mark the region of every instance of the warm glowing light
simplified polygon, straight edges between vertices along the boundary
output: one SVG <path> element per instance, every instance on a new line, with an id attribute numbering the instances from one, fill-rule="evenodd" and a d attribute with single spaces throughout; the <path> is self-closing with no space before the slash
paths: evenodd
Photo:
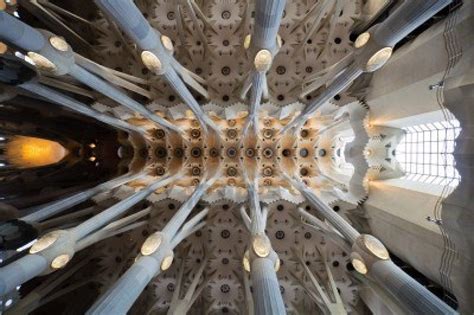
<path id="1" fill-rule="evenodd" d="M 361 274 L 366 274 L 368 270 L 367 271 L 367 267 L 365 264 L 362 259 L 358 258 L 353 258 L 351 262 L 355 270 Z"/>
<path id="2" fill-rule="evenodd" d="M 355 49 L 356 48 L 360 48 L 366 45 L 368 42 L 371 36 L 370 33 L 366 32 L 361 34 L 357 37 L 357 38 L 354 44 Z"/>
<path id="3" fill-rule="evenodd" d="M 387 250 L 383 244 L 376 238 L 371 235 L 363 235 L 363 242 L 365 246 L 372 254 L 380 259 L 386 260 L 389 259 L 389 254 Z"/>
<path id="4" fill-rule="evenodd" d="M 89 147 L 93 149 L 94 148 L 96 148 L 96 144 L 95 143 L 91 143 L 90 142 Z"/>
<path id="5" fill-rule="evenodd" d="M 267 71 L 270 69 L 272 62 L 272 55 L 270 51 L 263 49 L 265 50 L 260 50 L 256 55 L 254 61 L 254 65 L 257 71 Z"/>
<path id="6" fill-rule="evenodd" d="M 63 254 L 58 256 L 52 261 L 51 266 L 54 269 L 58 269 L 62 268 L 70 261 L 71 257 L 67 254 Z"/>
<path id="7" fill-rule="evenodd" d="M 271 248 L 268 240 L 265 236 L 257 235 L 254 239 L 252 243 L 252 247 L 256 255 L 262 258 L 267 257 L 270 253 Z"/>
<path id="8" fill-rule="evenodd" d="M 281 266 L 281 262 L 279 258 L 277 258 L 275 262 L 274 268 L 276 272 L 278 272 Z"/>
<path id="9" fill-rule="evenodd" d="M 7 52 L 8 48 L 8 47 L 5 43 L 1 42 L 0 43 L 0 55 L 5 54 Z"/>
<path id="10" fill-rule="evenodd" d="M 141 58 L 144 65 L 151 71 L 152 71 L 156 73 L 160 73 L 162 70 L 162 64 L 160 60 L 156 55 L 149 51 L 143 51 L 141 55 Z"/>
<path id="11" fill-rule="evenodd" d="M 96 158 L 95 156 L 91 156 L 90 158 L 89 156 L 89 160 L 92 162 L 93 162 L 97 159 Z"/>
<path id="12" fill-rule="evenodd" d="M 162 43 L 165 48 L 166 49 L 171 52 L 175 51 L 174 50 L 174 47 L 172 41 L 168 36 L 162 35 L 161 38 Z"/>
<path id="13" fill-rule="evenodd" d="M 38 138 L 22 136 L 15 136 L 6 144 L 6 156 L 9 163 L 19 168 L 38 167 L 56 163 L 62 160 L 68 153 L 68 152 L 63 146 L 56 142 L 49 140 Z"/>
<path id="14" fill-rule="evenodd" d="M 56 70 L 56 68 L 55 64 L 45 57 L 37 53 L 33 52 L 28 52 L 27 54 L 28 56 L 39 70 L 51 72 L 55 70 Z"/>
<path id="15" fill-rule="evenodd" d="M 189 109 L 190 110 L 185 110 L 185 114 L 187 118 L 193 118 L 194 116 L 194 115 L 193 111 Z"/>
<path id="16" fill-rule="evenodd" d="M 249 34 L 248 36 L 247 34 L 244 40 L 244 48 L 247 49 L 250 47 L 251 39 L 251 35 Z"/>
<path id="17" fill-rule="evenodd" d="M 167 271 L 165 270 L 169 269 L 172 264 L 174 258 L 173 254 L 166 256 L 162 261 L 161 266 L 161 270 L 163 271 Z"/>
<path id="18" fill-rule="evenodd" d="M 245 271 L 250 272 L 250 265 L 249 256 L 249 252 L 248 250 L 244 253 L 243 262 L 242 260 L 243 266 Z"/>
<path id="19" fill-rule="evenodd" d="M 163 239 L 162 235 L 158 233 L 153 233 L 155 234 L 152 234 L 146 239 L 141 248 L 141 251 L 142 255 L 147 256 L 152 254 L 158 249 L 161 244 Z"/>
<path id="20" fill-rule="evenodd" d="M 52 36 L 54 37 L 50 37 L 49 41 L 52 46 L 59 51 L 65 52 L 67 51 L 69 47 L 66 41 L 62 38 L 57 36 Z"/>
<path id="21" fill-rule="evenodd" d="M 388 61 L 392 54 L 392 48 L 390 47 L 385 47 L 376 52 L 367 62 L 365 71 L 369 72 L 373 72 L 381 67 Z"/>
<path id="22" fill-rule="evenodd" d="M 53 231 L 46 234 L 33 244 L 29 251 L 30 254 L 34 254 L 42 251 L 46 249 L 56 242 L 56 241 L 59 237 L 59 232 L 57 231 Z"/>

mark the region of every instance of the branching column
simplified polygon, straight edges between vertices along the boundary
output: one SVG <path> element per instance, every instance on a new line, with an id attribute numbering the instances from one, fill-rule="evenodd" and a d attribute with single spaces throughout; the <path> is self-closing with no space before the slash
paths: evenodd
<path id="1" fill-rule="evenodd" d="M 172 55 L 174 50 L 171 39 L 160 34 L 157 30 L 153 29 L 134 3 L 130 0 L 115 1 L 107 0 L 95 0 L 97 4 L 105 14 L 111 18 L 136 44 L 142 51 L 141 56 L 142 62 L 149 70 L 158 75 L 163 76 L 170 85 L 192 111 L 199 122 L 204 131 L 207 132 L 207 125 L 219 133 L 219 128 L 205 113 L 194 98 L 179 75 L 197 91 L 207 97 L 207 93 L 198 82 L 199 78 L 187 70 L 174 59 Z"/>
<path id="2" fill-rule="evenodd" d="M 103 114 L 91 108 L 85 104 L 55 90 L 38 83 L 38 76 L 36 70 L 33 70 L 31 65 L 25 61 L 17 57 L 9 56 L 2 56 L 0 59 L 0 83 L 14 86 L 45 98 L 59 105 L 117 128 L 127 131 L 134 131 L 143 134 L 144 130 L 119 119 Z M 24 71 L 27 69 L 34 73 L 31 78 L 25 79 Z"/>
<path id="3" fill-rule="evenodd" d="M 55 90 L 34 82 L 27 82 L 18 86 L 18 87 L 37 95 L 45 98 L 50 101 L 92 118 L 117 128 L 127 131 L 134 131 L 143 135 L 145 132 L 142 128 L 134 126 L 124 121 L 99 112 L 76 100 Z"/>
<path id="4" fill-rule="evenodd" d="M 244 269 L 250 273 L 253 289 L 253 302 L 256 315 L 286 314 L 285 306 L 282 297 L 278 280 L 276 273 L 279 269 L 280 265 L 280 261 L 277 254 L 273 249 L 269 239 L 265 232 L 266 224 L 268 213 L 266 208 L 262 209 L 259 201 L 257 189 L 257 184 L 256 180 L 248 184 L 248 189 L 250 209 L 251 213 L 249 217 L 244 207 L 241 208 L 241 214 L 245 224 L 251 235 L 250 242 L 250 249 L 245 252 L 243 260 Z"/>
<path id="5" fill-rule="evenodd" d="M 217 178 L 217 176 L 205 181 L 198 186 L 190 197 L 179 209 L 167 224 L 161 232 L 156 232 L 148 237 L 141 247 L 141 254 L 137 257 L 136 261 L 114 285 L 100 298 L 96 301 L 87 314 L 125 314 L 131 307 L 149 282 L 163 271 L 167 270 L 172 264 L 174 257 L 174 248 L 183 240 L 191 234 L 202 228 L 205 224 L 203 220 L 207 214 L 207 208 L 196 215 L 185 224 L 186 219 L 196 205 L 203 194 L 214 182 Z"/>
<path id="6" fill-rule="evenodd" d="M 255 9 L 256 14 L 255 18 L 254 29 L 252 36 L 248 35 L 244 44 L 245 48 L 249 50 L 254 62 L 254 69 L 251 70 L 249 77 L 244 85 L 243 90 L 245 96 L 251 84 L 252 87 L 250 99 L 250 112 L 244 131 L 245 135 L 251 124 L 256 135 L 258 131 L 258 114 L 262 97 L 265 91 L 268 93 L 268 89 L 266 77 L 266 72 L 270 69 L 274 57 L 278 52 L 281 47 L 281 39 L 277 36 L 286 2 L 285 0 L 258 0 Z"/>
<path id="7" fill-rule="evenodd" d="M 92 188 L 86 190 L 42 206 L 32 209 L 32 213 L 21 218 L 23 221 L 30 222 L 39 222 L 45 220 L 87 200 L 97 194 L 108 191 L 144 176 L 145 172 L 134 174 L 126 174 Z"/>
<path id="8" fill-rule="evenodd" d="M 332 71 L 332 76 L 320 82 L 321 86 L 327 82 L 333 80 L 296 118 L 282 129 L 281 133 L 300 126 L 316 112 L 319 108 L 336 95 L 351 85 L 353 81 L 359 77 L 363 72 L 373 72 L 379 69 L 388 61 L 392 54 L 393 47 L 410 33 L 446 6 L 453 0 L 426 0 L 424 1 L 405 1 L 382 23 L 374 26 L 357 38 L 354 44 L 355 50 L 349 57 L 343 59 L 341 62 L 345 67 L 341 69 L 335 66 L 336 71 Z"/>
<path id="9" fill-rule="evenodd" d="M 200 279 L 204 272 L 206 266 L 208 262 L 207 258 L 203 260 L 203 261 L 194 275 L 184 297 L 180 298 L 183 282 L 183 278 L 185 263 L 185 257 L 182 258 L 182 263 L 180 267 L 176 282 L 175 289 L 167 314 L 171 315 L 178 314 L 187 314 L 196 300 L 208 284 L 210 277 L 205 277 L 199 286 Z"/>
<path id="10" fill-rule="evenodd" d="M 392 262 L 388 252 L 384 246 L 378 239 L 371 235 L 361 234 L 356 230 L 345 220 L 335 212 L 327 205 L 313 192 L 302 183 L 296 180 L 290 179 L 291 183 L 295 187 L 304 195 L 308 202 L 314 206 L 323 218 L 333 225 L 346 239 L 352 246 L 351 260 L 354 267 L 358 272 L 372 280 L 384 289 L 396 300 L 398 305 L 402 306 L 409 314 L 455 314 L 456 312 L 414 279 L 409 276 L 401 269 Z"/>
<path id="11" fill-rule="evenodd" d="M 76 62 L 74 53 L 69 45 L 61 38 L 48 31 L 42 30 L 36 30 L 20 20 L 15 18 L 4 11 L 0 11 L 0 39 L 26 51 L 28 55 L 34 62 L 38 69 L 51 75 L 58 76 L 62 76 L 68 74 L 87 86 L 107 96 L 121 105 L 166 128 L 177 132 L 181 132 L 181 130 L 163 118 L 153 113 L 119 89 L 112 85 L 80 66 Z"/>
<path id="12" fill-rule="evenodd" d="M 111 230 L 121 228 L 148 213 L 147 211 L 143 211 L 139 215 L 133 214 L 128 217 L 118 221 L 112 226 L 106 226 L 104 231 L 99 229 L 124 213 L 139 202 L 143 200 L 157 189 L 167 185 L 174 181 L 180 174 L 172 176 L 167 176 L 154 183 L 105 210 L 75 227 L 69 230 L 57 230 L 47 233 L 42 237 L 30 248 L 29 253 L 16 261 L 0 269 L 0 295 L 3 295 L 15 289 L 15 287 L 41 274 L 48 274 L 64 267 L 72 258 L 76 252 L 91 244 L 104 238 L 112 235 Z"/>

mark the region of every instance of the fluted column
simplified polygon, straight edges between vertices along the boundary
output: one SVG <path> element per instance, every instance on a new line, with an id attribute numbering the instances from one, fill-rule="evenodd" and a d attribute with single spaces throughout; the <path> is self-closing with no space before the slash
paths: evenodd
<path id="1" fill-rule="evenodd" d="M 75 194 L 34 209 L 32 213 L 21 218 L 23 221 L 30 222 L 40 222 L 76 205 L 87 200 L 97 194 L 109 190 L 137 179 L 145 175 L 145 173 L 139 173 L 135 174 L 126 174 L 101 184 L 97 186 Z"/>
<path id="2" fill-rule="evenodd" d="M 47 259 L 39 255 L 27 255 L 22 257 L 16 261 L 0 269 L 0 295 L 3 295 L 13 290 L 20 284 L 24 283 L 29 280 L 40 274 L 43 270 L 47 268 Z"/>
<path id="3" fill-rule="evenodd" d="M 122 200 L 113 206 L 103 211 L 75 227 L 70 230 L 75 235 L 77 239 L 80 239 L 94 231 L 100 227 L 105 225 L 126 211 L 146 198 L 158 189 L 170 184 L 178 178 L 178 174 L 173 176 L 166 176 L 160 179 L 128 197 Z"/>
<path id="4" fill-rule="evenodd" d="M 250 233 L 250 240 L 249 249 L 244 254 L 243 263 L 245 271 L 250 272 L 250 277 L 252 282 L 253 290 L 252 290 L 254 310 L 256 315 L 286 314 L 286 311 L 276 273 L 280 267 L 280 261 L 278 255 L 273 249 L 269 239 L 265 232 L 266 224 L 268 213 L 266 208 L 261 208 L 257 190 L 258 189 L 257 180 L 250 181 L 247 179 L 249 205 L 250 209 L 250 218 L 243 206 L 240 210 L 241 215 L 245 225 Z"/>
<path id="5" fill-rule="evenodd" d="M 269 259 L 263 259 L 259 258 L 252 261 L 251 266 L 251 276 L 253 287 L 254 304 L 255 314 L 262 315 L 286 314 L 285 307 L 283 302 L 277 277 L 274 271 L 274 263 Z"/>
<path id="6" fill-rule="evenodd" d="M 277 44 L 277 36 L 286 2 L 285 0 L 257 0 L 255 6 L 255 21 L 253 34 L 251 40 L 251 47 L 255 50 L 265 49 L 273 51 L 276 50 Z"/>
<path id="7" fill-rule="evenodd" d="M 78 65 L 73 65 L 70 70 L 69 74 L 82 83 L 103 94 L 109 97 L 113 100 L 127 108 L 128 108 L 140 114 L 144 117 L 164 127 L 177 132 L 181 132 L 181 130 L 169 122 L 157 115 L 153 113 L 143 106 L 118 89 L 114 87 L 105 81 L 94 75 Z"/>
<path id="8" fill-rule="evenodd" d="M 310 103 L 306 106 L 302 113 L 282 129 L 280 133 L 283 134 L 287 131 L 295 127 L 298 128 L 303 124 L 316 112 L 318 108 L 319 108 L 331 99 L 336 95 L 351 85 L 355 79 L 357 79 L 363 72 L 357 64 L 352 63 L 324 90 Z"/>
<path id="9" fill-rule="evenodd" d="M 30 248 L 29 253 L 25 256 L 0 269 L 0 279 L 8 279 L 0 287 L 0 295 L 4 295 L 12 290 L 17 286 L 41 274 L 48 274 L 64 267 L 72 258 L 76 251 L 83 249 L 85 245 L 90 245 L 103 238 L 101 236 L 94 238 L 94 233 L 102 233 L 99 229 L 124 213 L 133 206 L 144 199 L 157 189 L 173 182 L 180 174 L 172 176 L 167 176 L 153 183 L 144 189 L 130 196 L 73 228 L 69 230 L 57 230 L 47 233 L 42 237 Z M 80 243 L 88 236 L 93 236 L 84 243 Z M 121 223 L 116 225 L 121 228 Z"/>
<path id="10" fill-rule="evenodd" d="M 42 306 L 65 295 L 74 290 L 89 282 L 94 282 L 90 279 L 86 279 L 77 281 L 70 281 L 73 275 L 90 261 L 89 259 L 82 259 L 62 273 L 58 274 L 53 277 L 49 277 L 43 281 L 33 289 L 24 295 L 22 295 L 22 298 L 6 310 L 5 314 L 9 315 L 30 314 Z"/>
<path id="11" fill-rule="evenodd" d="M 160 34 L 158 30 L 153 29 L 134 3 L 130 0 L 115 1 L 107 0 L 97 0 L 95 1 L 102 11 L 114 21 L 137 45 L 142 50 L 141 57 L 144 65 L 152 72 L 165 78 L 173 89 L 178 93 L 185 103 L 193 112 L 196 118 L 200 123 L 204 131 L 207 132 L 207 125 L 219 133 L 219 129 L 206 114 L 199 105 L 176 72 L 182 72 L 183 68 L 174 60 L 172 55 L 173 51 L 171 40 L 167 37 Z M 188 81 L 193 85 L 197 87 L 197 91 L 201 91 L 199 83 L 188 77 Z"/>
<path id="12" fill-rule="evenodd" d="M 143 135 L 144 130 L 119 119 L 101 113 L 91 108 L 85 104 L 55 90 L 38 83 L 38 75 L 36 70 L 28 63 L 22 59 L 14 56 L 3 56 L 0 60 L 0 82 L 22 89 L 42 97 L 59 105 L 112 126 L 127 131 L 135 131 Z"/>
<path id="13" fill-rule="evenodd" d="M 254 126 L 253 127 L 254 136 L 258 134 L 258 126 L 259 110 L 264 88 L 265 80 L 265 72 L 256 72 L 252 74 L 252 85 L 250 99 L 250 109 L 246 124 L 243 130 L 243 135 L 246 136 L 250 126 Z"/>
<path id="14" fill-rule="evenodd" d="M 45 98 L 61 106 L 66 107 L 72 110 L 112 126 L 127 131 L 134 131 L 143 134 L 145 130 L 118 119 L 101 113 L 74 99 L 57 91 L 37 83 L 31 82 L 27 82 L 20 85 L 19 87 L 23 89 Z"/>
<path id="15" fill-rule="evenodd" d="M 143 256 L 138 259 L 120 278 L 116 283 L 112 285 L 104 295 L 98 300 L 94 304 L 87 312 L 86 314 L 108 315 L 109 314 L 126 314 L 138 297 L 148 284 L 156 275 L 156 270 L 160 270 L 160 262 L 164 257 L 157 258 L 149 256 Z"/>
<path id="16" fill-rule="evenodd" d="M 390 260 L 380 260 L 373 264 L 368 274 L 373 280 L 388 292 L 392 293 L 392 296 L 396 298 L 398 302 L 398 305 L 404 305 L 406 310 L 414 314 L 455 314 L 456 312 L 448 306 L 437 297 L 431 293 L 423 286 L 404 272 Z"/>
<path id="17" fill-rule="evenodd" d="M 255 135 L 258 131 L 258 114 L 262 98 L 264 91 L 268 89 L 266 81 L 266 73 L 270 68 L 274 58 L 281 46 L 281 40 L 278 39 L 278 33 L 282 17 L 286 2 L 285 0 L 260 0 L 256 2 L 255 11 L 255 20 L 253 34 L 246 39 L 250 43 L 244 43 L 245 48 L 249 49 L 250 55 L 253 61 L 253 68 L 250 73 L 246 84 L 244 84 L 244 95 L 247 93 L 248 85 L 251 81 L 251 91 L 249 117 L 244 128 L 244 134 L 245 136 L 251 124 Z"/>
<path id="18" fill-rule="evenodd" d="M 184 272 L 185 264 L 186 260 L 184 255 L 182 260 L 178 275 L 176 280 L 175 289 L 167 314 L 169 315 L 180 314 L 187 314 L 198 297 L 202 292 L 207 285 L 209 280 L 212 276 L 208 278 L 204 277 L 203 281 L 200 281 L 208 262 L 208 260 L 205 256 L 199 267 L 195 273 L 193 273 L 193 277 L 189 286 L 187 286 L 187 290 L 184 296 L 182 297 L 183 276 Z M 201 283 L 198 287 L 199 281 Z"/>
<path id="19" fill-rule="evenodd" d="M 166 128 L 177 132 L 181 132 L 181 130 L 163 118 L 153 113 L 136 101 L 117 88 L 103 80 L 76 64 L 74 57 L 74 53 L 69 45 L 62 39 L 47 31 L 35 29 L 25 23 L 3 11 L 0 11 L 0 39 L 5 41 L 26 51 L 29 57 L 34 61 L 37 68 L 52 75 L 61 76 L 68 74 L 92 89 L 96 90 L 114 100 L 125 107 Z"/>
<path id="20" fill-rule="evenodd" d="M 86 314 L 124 314 L 128 311 L 139 296 L 150 280 L 169 268 L 173 262 L 174 256 L 173 250 L 184 239 L 204 226 L 205 222 L 202 221 L 207 214 L 208 210 L 206 209 L 197 214 L 186 223 L 184 223 L 187 218 L 200 199 L 202 195 L 217 179 L 218 174 L 210 179 L 204 181 L 198 186 L 190 197 L 179 209 L 166 225 L 161 232 L 156 232 L 148 237 L 141 247 L 141 254 L 137 257 L 136 261 L 119 280 L 100 297 L 89 310 Z"/>
<path id="21" fill-rule="evenodd" d="M 383 288 L 401 305 L 411 314 L 456 314 L 456 312 L 427 289 L 408 275 L 391 261 L 388 252 L 382 243 L 377 239 L 370 235 L 361 234 L 357 231 L 345 220 L 319 199 L 320 198 L 301 183 L 291 179 L 292 184 L 298 189 L 326 220 L 330 222 L 352 245 L 352 252 L 351 257 L 354 268 L 359 272 L 375 282 Z"/>
<path id="22" fill-rule="evenodd" d="M 283 129 L 281 133 L 300 126 L 318 110 L 323 105 L 329 100 L 349 86 L 356 79 L 364 72 L 373 72 L 379 69 L 388 61 L 392 54 L 393 47 L 402 39 L 450 3 L 453 0 L 426 0 L 424 1 L 405 1 L 385 20 L 381 24 L 375 25 L 369 30 L 358 37 L 354 44 L 355 50 L 350 58 L 345 64 L 349 65 L 341 72 L 335 73 L 336 79 L 328 85 L 326 89 L 308 105 L 303 112 L 299 115 Z"/>
<path id="23" fill-rule="evenodd" d="M 175 69 L 171 68 L 171 69 L 163 74 L 163 76 L 168 82 L 172 89 L 176 91 L 180 96 L 184 102 L 188 105 L 199 121 L 201 121 L 201 125 L 204 126 L 204 130 L 207 131 L 207 127 L 205 126 L 209 126 L 215 131 L 220 132 L 217 126 L 207 114 L 203 112 L 201 107 L 191 93 L 186 87 L 183 81 L 179 78 L 178 74 Z"/>
<path id="24" fill-rule="evenodd" d="M 11 16 L 7 13 L 1 10 L 0 15 L 0 36 L 5 42 L 13 43 L 17 46 L 27 51 L 38 51 L 42 49 L 45 44 L 45 40 L 41 33 L 40 33 L 19 20 Z"/>
<path id="25" fill-rule="evenodd" d="M 296 180 L 291 180 L 292 185 L 296 187 L 307 200 L 309 202 L 323 215 L 325 219 L 329 222 L 352 244 L 354 243 L 356 239 L 360 236 L 360 233 L 351 225 L 326 204 L 310 189 L 300 182 Z"/>

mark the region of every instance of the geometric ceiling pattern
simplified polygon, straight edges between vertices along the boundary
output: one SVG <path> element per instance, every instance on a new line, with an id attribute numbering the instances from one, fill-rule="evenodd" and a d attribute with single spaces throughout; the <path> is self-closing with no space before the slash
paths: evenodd
<path id="1" fill-rule="evenodd" d="M 454 307 L 432 288 L 439 287 L 425 277 L 425 284 L 372 233 L 371 219 L 363 207 L 371 195 L 371 182 L 404 178 L 408 153 L 396 148 L 407 148 L 406 127 L 377 123 L 366 97 L 372 87 L 372 77 L 397 54 L 399 48 L 437 20 L 451 0 L 397 1 L 262 0 L 250 1 L 228 0 L 199 1 L 189 0 L 97 0 L 84 5 L 84 1 L 0 1 L 0 101 L 8 112 L 2 127 L 1 163 L 3 184 L 26 176 L 28 184 L 59 173 L 61 168 L 69 169 L 68 181 L 87 168 L 89 179 L 69 190 L 53 195 L 64 179 L 52 181 L 32 202 L 5 193 L 1 200 L 5 218 L 1 228 L 0 300 L 2 312 L 9 314 L 45 313 L 84 314 L 366 314 L 374 313 L 455 314 Z M 26 121 L 19 124 L 8 104 L 19 97 L 34 104 L 23 116 Z M 452 163 L 432 164 L 440 169 L 452 166 L 458 184 L 461 180 Z M 48 133 L 37 127 L 36 111 L 40 112 Z M 455 152 L 438 148 L 435 152 L 443 157 Z M 461 131 L 457 124 L 457 133 L 450 138 L 452 145 Z"/>

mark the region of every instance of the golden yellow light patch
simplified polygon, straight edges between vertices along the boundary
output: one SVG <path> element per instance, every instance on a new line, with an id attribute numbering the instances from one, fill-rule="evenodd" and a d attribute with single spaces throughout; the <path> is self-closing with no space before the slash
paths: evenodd
<path id="1" fill-rule="evenodd" d="M 6 156 L 9 163 L 20 168 L 25 168 L 45 166 L 59 162 L 68 154 L 68 151 L 60 144 L 54 141 L 39 138 L 23 136 L 15 136 L 6 144 Z"/>

